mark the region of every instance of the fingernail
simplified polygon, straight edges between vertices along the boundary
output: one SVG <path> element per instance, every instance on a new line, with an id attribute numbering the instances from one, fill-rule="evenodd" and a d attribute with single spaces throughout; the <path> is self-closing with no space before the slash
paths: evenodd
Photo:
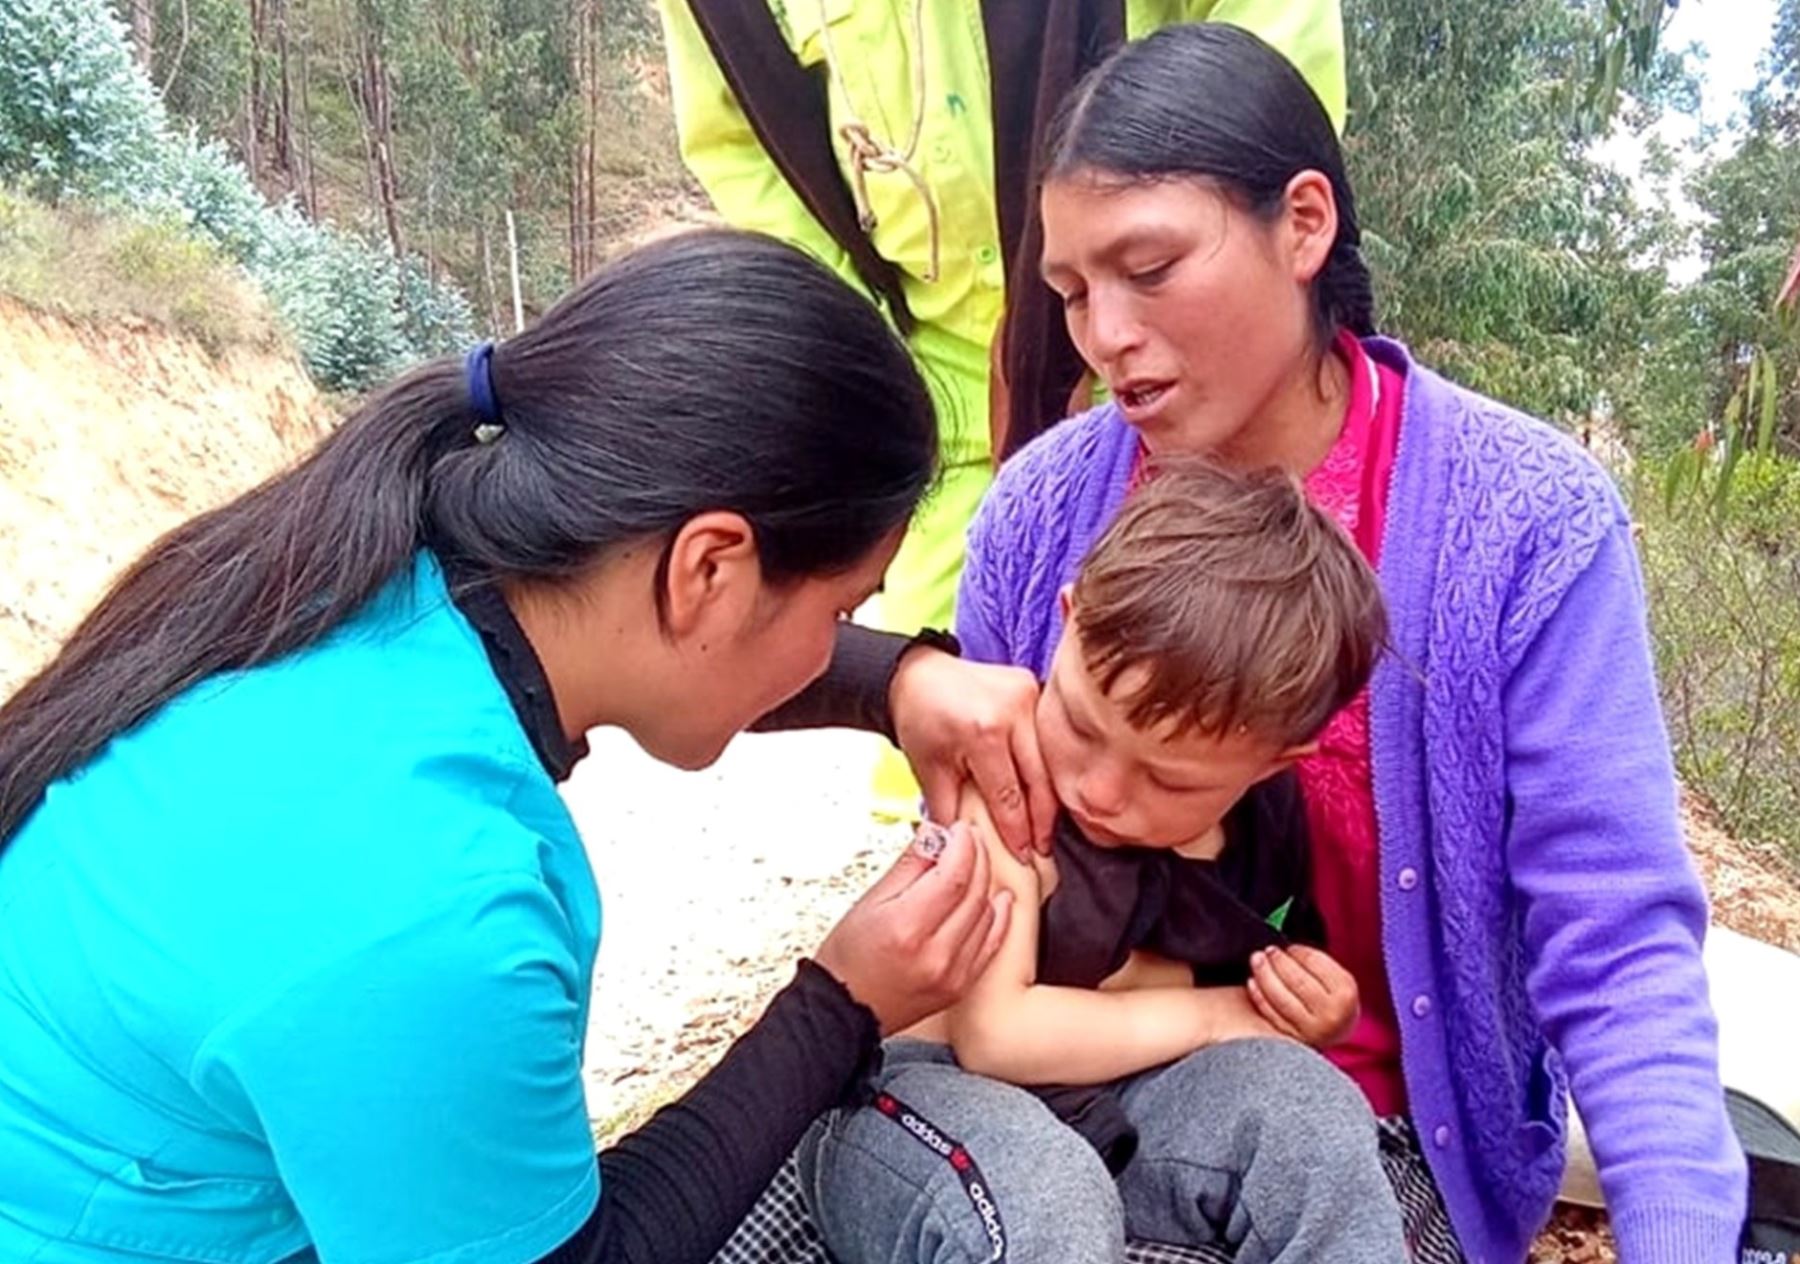
<path id="1" fill-rule="evenodd" d="M 929 820 L 921 820 L 917 826 L 912 844 L 912 850 L 923 858 L 934 863 L 939 859 L 950 841 L 950 830 Z"/>

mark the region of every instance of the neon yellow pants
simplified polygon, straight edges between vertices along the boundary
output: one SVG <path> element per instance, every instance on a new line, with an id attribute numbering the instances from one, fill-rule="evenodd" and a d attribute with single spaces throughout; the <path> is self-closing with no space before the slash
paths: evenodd
<path id="1" fill-rule="evenodd" d="M 945 466 L 937 488 L 915 517 L 900 550 L 889 570 L 875 609 L 877 626 L 909 635 L 924 627 L 948 630 L 953 626 L 954 601 L 965 558 L 967 529 L 993 477 L 991 463 L 985 458 L 978 461 Z M 910 819 L 918 813 L 919 788 L 903 755 L 891 748 L 883 751 L 874 772 L 874 813 L 890 819 Z"/>

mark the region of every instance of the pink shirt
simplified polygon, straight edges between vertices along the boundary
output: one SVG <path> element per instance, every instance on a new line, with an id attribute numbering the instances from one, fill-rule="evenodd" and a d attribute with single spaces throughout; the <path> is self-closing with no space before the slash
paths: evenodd
<path id="1" fill-rule="evenodd" d="M 1326 1055 L 1358 1083 L 1379 1116 L 1405 1113 L 1406 1093 L 1401 1070 L 1399 1028 L 1383 958 L 1380 912 L 1379 843 L 1372 784 L 1368 693 L 1366 689 L 1330 721 L 1320 739 L 1318 752 L 1298 765 L 1312 839 L 1316 900 L 1326 924 L 1330 952 L 1358 980 L 1362 1012 L 1349 1037 Z M 1308 496 L 1338 521 L 1373 565 L 1377 565 L 1400 424 L 1403 380 L 1392 368 L 1375 365 L 1352 335 L 1341 333 L 1335 348 L 1351 370 L 1350 396 L 1341 433 L 1324 460 L 1303 481 Z"/>

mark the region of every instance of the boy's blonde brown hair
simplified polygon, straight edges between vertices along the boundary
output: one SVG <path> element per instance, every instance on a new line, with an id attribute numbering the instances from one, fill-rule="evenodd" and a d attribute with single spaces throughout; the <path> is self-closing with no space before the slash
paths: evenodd
<path id="1" fill-rule="evenodd" d="M 1352 541 L 1328 515 L 1309 502 L 1296 479 L 1278 469 L 1238 474 L 1192 458 L 1159 461 L 1087 557 L 1074 586 L 1074 622 L 1087 668 L 1108 696 L 1130 674 L 1129 693 L 1120 699 L 1133 726 L 1221 736 L 1246 731 L 1285 747 L 1309 742 L 1365 686 L 1388 633 L 1385 609 L 1375 575 Z"/>

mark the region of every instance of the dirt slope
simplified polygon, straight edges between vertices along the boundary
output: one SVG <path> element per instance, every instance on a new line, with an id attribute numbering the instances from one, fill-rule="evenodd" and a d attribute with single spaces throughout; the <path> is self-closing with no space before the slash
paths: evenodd
<path id="1" fill-rule="evenodd" d="M 0 694 L 19 683 L 93 602 L 113 575 L 156 536 L 195 512 L 219 503 L 287 464 L 312 446 L 335 419 L 295 359 L 276 352 L 239 349 L 217 355 L 149 324 L 82 325 L 28 308 L 0 295 Z"/>

